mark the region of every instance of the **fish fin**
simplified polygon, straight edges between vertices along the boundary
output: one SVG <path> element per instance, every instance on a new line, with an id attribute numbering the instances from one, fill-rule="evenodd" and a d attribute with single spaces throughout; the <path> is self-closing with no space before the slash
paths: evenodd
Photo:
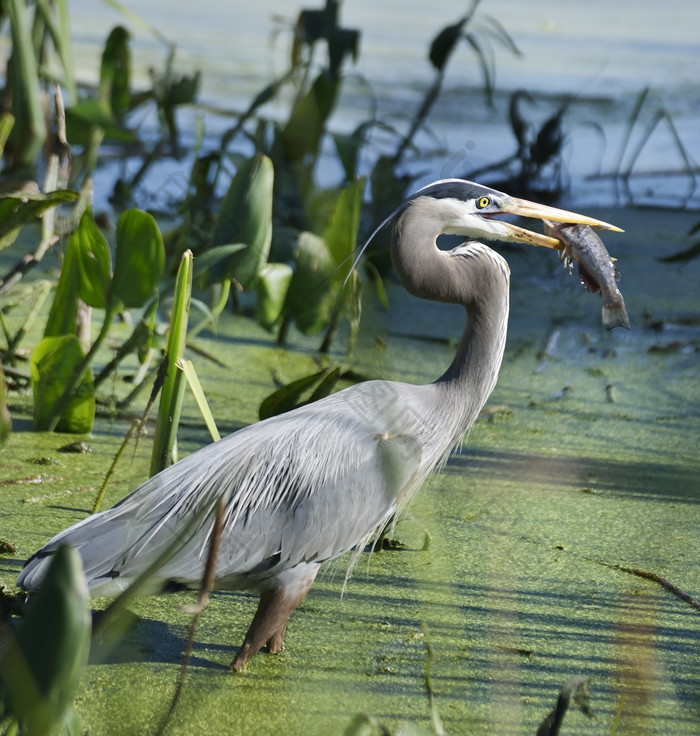
<path id="1" fill-rule="evenodd" d="M 603 324 L 608 331 L 616 327 L 623 327 L 628 330 L 631 328 L 629 319 L 624 304 L 610 306 L 602 305 L 602 320 Z"/>

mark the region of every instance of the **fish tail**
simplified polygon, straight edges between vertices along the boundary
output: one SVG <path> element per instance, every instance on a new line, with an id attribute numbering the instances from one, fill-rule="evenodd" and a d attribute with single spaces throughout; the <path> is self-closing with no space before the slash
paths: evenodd
<path id="1" fill-rule="evenodd" d="M 629 330 L 630 328 L 630 322 L 625 308 L 624 303 L 615 303 L 611 305 L 602 304 L 602 322 L 606 329 L 610 330 L 615 327 L 623 327 Z"/>

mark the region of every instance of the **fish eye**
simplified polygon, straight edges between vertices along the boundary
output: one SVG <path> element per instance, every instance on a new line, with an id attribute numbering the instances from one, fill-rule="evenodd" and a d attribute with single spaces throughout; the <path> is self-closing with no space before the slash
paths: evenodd
<path id="1" fill-rule="evenodd" d="M 481 196 L 477 201 L 476 205 L 478 209 L 482 209 L 488 206 L 491 202 L 490 198 L 486 196 Z"/>

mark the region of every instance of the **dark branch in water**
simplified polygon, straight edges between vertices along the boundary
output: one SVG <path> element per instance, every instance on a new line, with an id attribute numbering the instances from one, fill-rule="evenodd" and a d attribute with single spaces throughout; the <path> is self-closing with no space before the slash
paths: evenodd
<path id="1" fill-rule="evenodd" d="M 655 582 L 690 605 L 697 610 L 700 610 L 700 602 L 692 597 L 663 577 L 655 573 L 648 571 L 624 566 L 617 564 L 613 564 L 598 560 L 598 563 L 612 569 L 618 570 L 645 579 Z"/>

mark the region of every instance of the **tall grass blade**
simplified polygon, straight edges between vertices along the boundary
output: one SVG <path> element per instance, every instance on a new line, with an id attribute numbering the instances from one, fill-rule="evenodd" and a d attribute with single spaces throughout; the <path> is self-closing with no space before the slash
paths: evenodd
<path id="1" fill-rule="evenodd" d="M 185 384 L 182 380 L 182 373 L 178 367 L 178 361 L 184 358 L 192 287 L 193 255 L 189 250 L 183 254 L 176 280 L 172 312 L 166 350 L 167 372 L 161 395 L 150 468 L 150 474 L 154 475 L 175 461 L 176 438 L 184 392 Z"/>
<path id="2" fill-rule="evenodd" d="M 206 424 L 212 438 L 215 442 L 221 439 L 221 437 L 210 409 L 203 389 L 197 375 L 192 361 L 188 360 L 182 360 L 178 362 L 178 367 L 183 373 L 192 392 L 198 407 Z"/>

